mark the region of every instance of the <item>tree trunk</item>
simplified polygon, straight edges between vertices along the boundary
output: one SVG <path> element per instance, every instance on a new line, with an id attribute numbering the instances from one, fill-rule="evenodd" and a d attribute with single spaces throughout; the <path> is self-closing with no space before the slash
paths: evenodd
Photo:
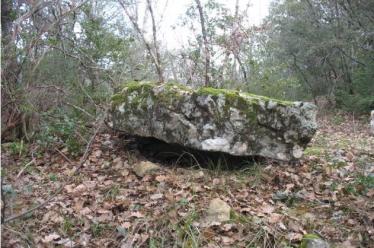
<path id="1" fill-rule="evenodd" d="M 161 64 L 161 58 L 157 42 L 157 32 L 155 20 L 153 10 L 151 3 L 151 0 L 147 0 L 148 9 L 150 13 L 152 24 L 152 30 L 154 47 L 156 60 L 157 60 L 156 67 L 156 68 L 160 83 L 163 83 L 164 81 L 164 80 L 163 72 Z"/>
<path id="2" fill-rule="evenodd" d="M 156 26 L 154 18 L 152 17 L 153 38 L 155 43 L 154 45 L 155 47 L 155 53 L 153 50 L 151 45 L 147 40 L 137 21 L 136 16 L 131 15 L 126 5 L 123 0 L 118 0 L 119 3 L 123 9 L 126 15 L 130 20 L 130 21 L 143 42 L 153 62 L 156 68 L 160 83 L 164 83 L 163 71 L 161 63 L 160 55 L 158 50 L 156 39 Z M 147 7 L 150 12 L 151 16 L 153 16 L 153 10 L 150 4 L 149 3 Z M 146 1 L 149 2 L 149 0 Z"/>
<path id="3" fill-rule="evenodd" d="M 204 16 L 203 9 L 200 0 L 195 0 L 198 9 L 200 20 L 200 22 L 202 33 L 204 47 L 205 63 L 205 72 L 204 76 L 205 80 L 205 86 L 209 86 L 210 84 L 210 55 L 209 46 L 208 42 Z"/>

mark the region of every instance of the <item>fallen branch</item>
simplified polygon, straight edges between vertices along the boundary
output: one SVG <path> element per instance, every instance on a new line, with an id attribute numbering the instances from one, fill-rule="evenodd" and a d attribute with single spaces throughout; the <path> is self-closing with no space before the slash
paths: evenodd
<path id="1" fill-rule="evenodd" d="M 83 166 L 84 163 L 87 159 L 92 145 L 94 141 L 94 140 L 103 124 L 103 120 L 100 120 L 100 121 L 94 133 L 91 137 L 88 144 L 86 146 L 85 152 L 81 158 L 77 168 L 74 172 L 73 175 L 70 176 L 70 180 L 69 180 L 62 185 L 48 198 L 43 202 L 36 206 L 17 215 L 5 219 L 3 223 L 7 223 L 14 220 L 29 214 L 38 209 L 44 206 L 51 201 L 58 195 L 61 193 L 65 186 L 69 184 L 72 180 L 73 176 L 77 174 Z M 64 155 L 64 158 L 68 160 L 67 161 L 73 165 L 74 165 L 72 161 L 70 160 Z M 105 117 L 107 115 L 104 115 L 104 119 Z"/>
<path id="2" fill-rule="evenodd" d="M 30 162 L 25 165 L 21 171 L 17 174 L 16 179 L 18 179 L 25 170 L 26 168 L 27 170 L 27 167 L 35 162 L 35 159 L 32 159 Z"/>
<path id="3" fill-rule="evenodd" d="M 68 157 L 57 148 L 54 149 L 68 162 L 68 163 L 72 165 L 74 164 Z"/>

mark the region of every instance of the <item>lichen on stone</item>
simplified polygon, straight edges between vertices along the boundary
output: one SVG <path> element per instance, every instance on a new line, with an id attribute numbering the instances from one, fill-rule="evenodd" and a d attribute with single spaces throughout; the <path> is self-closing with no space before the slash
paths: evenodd
<path id="1" fill-rule="evenodd" d="M 159 85 L 151 82 L 130 82 L 122 85 L 112 97 L 112 109 L 113 123 L 116 128 L 136 135 L 152 137 L 171 143 L 176 143 L 196 149 L 225 152 L 234 155 L 256 155 L 283 160 L 300 159 L 302 151 L 310 140 L 316 130 L 315 117 L 315 108 L 312 104 L 282 101 L 239 91 L 204 87 L 194 90 L 186 86 L 175 83 L 167 83 Z"/>

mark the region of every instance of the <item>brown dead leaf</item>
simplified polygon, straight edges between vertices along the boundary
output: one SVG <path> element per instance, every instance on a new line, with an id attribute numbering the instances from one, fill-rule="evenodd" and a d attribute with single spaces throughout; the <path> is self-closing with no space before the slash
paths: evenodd
<path id="1" fill-rule="evenodd" d="M 231 230 L 235 225 L 230 223 L 226 223 L 228 224 L 224 224 L 222 227 L 223 230 L 226 231 L 226 232 Z"/>
<path id="2" fill-rule="evenodd" d="M 347 152 L 346 157 L 348 160 L 349 161 L 353 161 L 354 157 L 354 156 L 352 152 Z"/>
<path id="3" fill-rule="evenodd" d="M 69 238 L 66 238 L 53 242 L 58 245 L 63 245 L 65 247 L 70 247 L 68 248 L 75 247 L 76 243 L 70 239 Z"/>
<path id="4" fill-rule="evenodd" d="M 282 215 L 280 214 L 274 213 L 270 213 L 270 216 L 268 218 L 268 222 L 272 224 L 274 224 L 280 222 L 282 218 Z"/>
<path id="5" fill-rule="evenodd" d="M 216 178 L 214 178 L 212 182 L 213 185 L 217 185 L 220 184 L 220 179 Z"/>
<path id="6" fill-rule="evenodd" d="M 293 220 L 289 221 L 288 226 L 289 229 L 295 232 L 299 233 L 304 232 L 304 230 L 302 226 L 298 223 L 295 221 L 291 221 Z"/>
<path id="7" fill-rule="evenodd" d="M 144 214 L 140 213 L 142 212 L 137 211 L 132 213 L 131 212 L 131 217 L 142 218 L 144 218 Z"/>
<path id="8" fill-rule="evenodd" d="M 121 171 L 121 175 L 124 176 L 124 177 L 129 175 L 130 173 L 128 169 L 124 169 Z"/>
<path id="9" fill-rule="evenodd" d="M 126 229 L 129 229 L 131 227 L 131 223 L 129 222 L 125 222 L 121 224 L 121 228 L 122 227 Z"/>
<path id="10" fill-rule="evenodd" d="M 227 245 L 233 244 L 235 240 L 233 238 L 225 236 L 222 236 L 221 239 L 224 244 Z"/>
<path id="11" fill-rule="evenodd" d="M 80 235 L 79 242 L 82 246 L 86 247 L 89 244 L 91 237 L 92 236 L 85 233 L 81 234 Z"/>
<path id="12" fill-rule="evenodd" d="M 274 207 L 268 204 L 264 203 L 260 210 L 261 212 L 267 214 L 271 214 L 275 209 Z"/>
<path id="13" fill-rule="evenodd" d="M 77 195 L 82 194 L 82 193 L 87 191 L 87 187 L 83 184 L 81 184 L 79 185 L 74 188 L 72 193 L 75 195 Z"/>
<path id="14" fill-rule="evenodd" d="M 49 234 L 45 236 L 42 240 L 43 243 L 49 243 L 60 238 L 60 235 L 54 232 L 54 233 Z"/>
<path id="15" fill-rule="evenodd" d="M 290 232 L 292 233 L 288 233 L 286 236 L 287 239 L 291 241 L 300 241 L 302 239 L 303 235 L 300 233 Z"/>
<path id="16" fill-rule="evenodd" d="M 373 197 L 374 195 L 374 188 L 372 189 L 368 189 L 367 194 L 366 192 L 366 196 L 371 197 Z"/>
<path id="17" fill-rule="evenodd" d="M 65 189 L 67 193 L 72 193 L 74 189 L 75 185 L 76 184 L 69 184 L 71 185 L 67 185 L 63 188 Z"/>
<path id="18" fill-rule="evenodd" d="M 100 158 L 102 154 L 102 151 L 100 150 L 95 150 L 93 153 L 93 154 L 96 158 Z"/>
<path id="19" fill-rule="evenodd" d="M 204 229 L 202 235 L 203 233 L 204 238 L 208 240 L 210 240 L 215 236 L 215 232 L 213 231 L 211 227 L 208 227 Z"/>
<path id="20" fill-rule="evenodd" d="M 163 194 L 159 193 L 155 194 L 154 194 L 150 196 L 151 201 L 152 200 L 156 200 L 161 199 L 163 198 Z"/>
<path id="21" fill-rule="evenodd" d="M 160 175 L 156 176 L 155 180 L 159 182 L 163 182 L 166 181 L 167 177 L 163 175 Z"/>
<path id="22" fill-rule="evenodd" d="M 85 216 L 93 212 L 92 211 L 90 208 L 86 207 L 85 207 L 79 211 L 79 214 L 83 216 Z"/>
<path id="23" fill-rule="evenodd" d="M 112 221 L 113 217 L 113 216 L 112 212 L 107 213 L 103 214 L 96 218 L 96 221 L 99 222 L 103 222 Z"/>

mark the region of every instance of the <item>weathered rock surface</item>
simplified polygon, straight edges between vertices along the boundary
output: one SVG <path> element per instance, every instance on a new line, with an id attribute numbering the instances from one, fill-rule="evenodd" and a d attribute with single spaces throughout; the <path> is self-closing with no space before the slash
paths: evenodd
<path id="1" fill-rule="evenodd" d="M 133 170 L 135 174 L 139 177 L 143 177 L 148 174 L 150 174 L 156 171 L 160 170 L 160 168 L 158 165 L 148 161 L 142 161 L 134 166 Z"/>
<path id="2" fill-rule="evenodd" d="M 112 97 L 112 119 L 114 128 L 125 131 L 130 134 L 146 137 L 153 137 L 169 143 L 176 143 L 188 147 L 201 150 L 222 152 L 239 156 L 260 156 L 287 161 L 301 158 L 304 149 L 316 131 L 316 107 L 311 103 L 281 101 L 238 91 L 208 88 L 201 88 L 197 90 L 178 84 L 166 84 L 158 85 L 147 82 L 131 82 L 123 85 L 122 89 Z"/>
<path id="3" fill-rule="evenodd" d="M 219 223 L 227 221 L 231 220 L 230 219 L 230 215 L 231 207 L 224 201 L 218 198 L 214 198 L 216 199 L 211 200 L 209 204 L 209 206 L 207 210 L 207 215 L 204 223 L 208 225 L 214 223 Z"/>
<path id="4" fill-rule="evenodd" d="M 300 248 L 330 248 L 330 247 L 329 243 L 314 234 L 305 234 L 300 245 Z"/>

